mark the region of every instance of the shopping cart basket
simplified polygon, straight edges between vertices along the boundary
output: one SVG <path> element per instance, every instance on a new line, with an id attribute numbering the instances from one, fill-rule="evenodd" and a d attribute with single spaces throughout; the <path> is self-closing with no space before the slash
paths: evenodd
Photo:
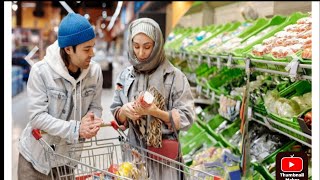
<path id="1" fill-rule="evenodd" d="M 144 148 L 129 143 L 127 137 L 122 128 L 114 120 L 111 123 L 103 125 L 102 127 L 111 126 L 119 133 L 119 137 L 115 137 L 106 139 L 99 139 L 96 137 L 92 138 L 80 143 L 75 144 L 63 145 L 64 146 L 70 146 L 67 154 L 62 154 L 56 151 L 59 145 L 49 145 L 42 137 L 43 131 L 37 130 L 32 131 L 33 136 L 37 139 L 44 149 L 46 159 L 51 169 L 51 175 L 52 179 L 98 180 L 121 179 L 167 179 L 204 179 L 217 180 L 222 178 L 203 171 L 191 168 L 182 163 L 152 152 Z"/>

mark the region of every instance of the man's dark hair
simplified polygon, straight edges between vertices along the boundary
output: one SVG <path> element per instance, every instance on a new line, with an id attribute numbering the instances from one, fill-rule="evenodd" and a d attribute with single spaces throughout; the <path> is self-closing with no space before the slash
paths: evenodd
<path id="1" fill-rule="evenodd" d="M 60 55 L 66 66 L 67 67 L 68 67 L 70 62 L 69 63 L 70 58 L 69 60 L 69 55 L 65 52 L 64 48 L 60 48 Z M 74 52 L 76 53 L 76 46 L 72 46 Z"/>

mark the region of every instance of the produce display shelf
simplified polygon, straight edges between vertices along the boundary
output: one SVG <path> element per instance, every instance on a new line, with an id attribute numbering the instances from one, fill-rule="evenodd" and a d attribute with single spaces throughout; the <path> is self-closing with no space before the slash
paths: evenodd
<path id="1" fill-rule="evenodd" d="M 254 111 L 254 116 L 256 116 L 261 118 L 268 122 L 266 122 L 259 120 L 254 117 L 250 118 L 253 120 L 265 126 L 286 136 L 307 146 L 311 148 L 312 146 L 312 144 L 301 140 L 287 133 L 277 129 L 270 126 L 270 122 L 282 127 L 288 130 L 298 134 L 310 140 L 310 143 L 312 138 L 310 135 L 309 135 L 305 133 L 298 131 L 297 130 L 285 125 L 274 120 L 269 117 L 266 117 L 258 113 L 255 113 Z"/>
<path id="2" fill-rule="evenodd" d="M 169 52 L 166 54 L 173 57 L 177 57 L 184 58 L 189 59 L 189 62 L 195 62 L 199 64 L 200 62 L 204 61 L 208 61 L 208 59 L 202 57 L 209 57 L 211 62 L 210 61 L 210 66 L 214 65 L 221 66 L 225 66 L 239 68 L 244 68 L 246 67 L 242 65 L 230 64 L 230 62 L 215 62 L 215 61 L 210 58 L 216 58 L 226 59 L 229 61 L 229 59 L 232 61 L 236 60 L 240 60 L 244 61 L 248 59 L 252 62 L 257 63 L 268 65 L 286 66 L 291 62 L 280 62 L 267 60 L 259 59 L 243 58 L 245 57 L 221 56 L 203 54 L 189 53 L 183 52 L 185 53 L 173 52 Z M 290 77 L 293 75 L 289 72 L 285 72 L 272 69 L 253 67 L 254 72 L 255 71 L 264 72 L 268 73 L 281 75 Z M 306 75 L 299 73 L 297 73 L 298 76 L 296 77 L 297 79 L 312 80 L 312 76 L 310 75 Z M 312 68 L 312 64 L 299 64 L 297 69 L 304 69 L 311 70 Z M 193 56 L 201 56 L 201 61 L 199 61 L 199 58 L 193 57 L 194 59 L 190 60 L 190 59 L 191 54 Z M 189 56 L 189 58 L 186 58 L 186 56 Z"/>

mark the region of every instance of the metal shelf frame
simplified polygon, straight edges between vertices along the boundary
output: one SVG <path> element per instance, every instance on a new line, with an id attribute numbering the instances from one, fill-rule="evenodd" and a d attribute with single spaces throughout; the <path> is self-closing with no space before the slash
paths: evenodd
<path id="1" fill-rule="evenodd" d="M 281 123 L 280 123 L 269 117 L 264 116 L 258 113 L 254 112 L 253 114 L 255 115 L 252 117 L 250 119 L 255 121 L 267 127 L 272 130 L 276 131 L 287 136 L 288 137 L 297 141 L 311 148 L 312 148 L 312 144 L 301 140 L 287 133 L 272 127 L 270 124 L 270 122 L 282 127 L 290 131 L 300 135 L 310 140 L 310 143 L 313 137 L 305 133 L 298 131 L 297 130 L 287 126 Z M 262 118 L 264 122 L 262 122 L 254 117 L 255 116 L 258 117 Z"/>
<path id="2" fill-rule="evenodd" d="M 203 62 L 208 62 L 206 63 L 210 66 L 216 66 L 219 68 L 223 67 L 221 66 L 226 66 L 232 68 L 240 68 L 244 69 L 247 68 L 243 65 L 239 65 L 233 62 L 238 61 L 243 61 L 243 64 L 245 64 L 246 60 L 250 60 L 250 64 L 255 63 L 265 64 L 266 65 L 287 66 L 291 63 L 289 62 L 282 62 L 267 60 L 250 58 L 246 57 L 234 57 L 231 55 L 226 56 L 226 55 L 222 56 L 207 54 L 202 54 L 187 52 L 179 52 L 169 51 L 171 52 L 167 52 L 167 55 L 171 57 L 179 57 L 180 59 L 184 59 L 188 61 L 188 66 L 192 62 L 193 67 L 197 66 L 198 65 Z M 308 75 L 297 72 L 300 71 L 304 72 L 307 70 L 311 70 L 313 65 L 309 64 L 302 64 L 298 63 L 297 68 L 292 71 L 288 72 L 279 71 L 270 69 L 254 67 L 251 67 L 252 71 L 256 71 L 274 74 L 290 77 L 295 79 L 296 80 L 307 80 L 312 81 L 312 77 Z M 227 60 L 227 62 L 224 61 Z"/>

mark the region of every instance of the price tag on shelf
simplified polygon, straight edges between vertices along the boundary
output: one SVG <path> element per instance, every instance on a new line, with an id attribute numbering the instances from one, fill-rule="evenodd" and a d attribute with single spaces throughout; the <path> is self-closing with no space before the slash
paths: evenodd
<path id="1" fill-rule="evenodd" d="M 197 85 L 197 89 L 196 90 L 199 95 L 201 94 L 202 87 L 199 85 Z"/>
<path id="2" fill-rule="evenodd" d="M 246 62 L 244 63 L 246 63 L 245 68 L 246 73 L 250 73 L 250 59 L 248 58 L 246 58 Z"/>
<path id="3" fill-rule="evenodd" d="M 270 118 L 263 116 L 262 118 L 266 126 L 271 130 L 273 130 L 273 128 L 270 123 Z"/>
<path id="4" fill-rule="evenodd" d="M 252 117 L 252 108 L 250 107 L 248 107 L 248 114 L 247 115 L 248 119 L 251 119 Z"/>
<path id="5" fill-rule="evenodd" d="M 211 93 L 211 99 L 214 104 L 215 101 L 215 92 L 213 90 Z"/>
<path id="6" fill-rule="evenodd" d="M 202 59 L 202 55 L 198 55 L 198 64 L 201 64 Z"/>
<path id="7" fill-rule="evenodd" d="M 291 78 L 295 78 L 297 75 L 297 73 L 299 65 L 299 61 L 297 59 L 293 59 L 295 60 L 292 60 L 292 62 L 288 64 L 291 64 L 289 75 Z"/>
<path id="8" fill-rule="evenodd" d="M 217 57 L 217 68 L 220 69 L 221 69 L 221 58 L 219 57 Z"/>
<path id="9" fill-rule="evenodd" d="M 210 98 L 210 89 L 208 87 L 206 90 L 206 94 L 207 98 Z"/>
<path id="10" fill-rule="evenodd" d="M 236 103 L 236 112 L 239 112 L 240 110 L 241 105 L 241 101 L 239 99 Z"/>
<path id="11" fill-rule="evenodd" d="M 228 56 L 227 67 L 231 67 L 232 63 L 232 55 L 230 55 Z"/>
<path id="12" fill-rule="evenodd" d="M 211 59 L 209 55 L 207 57 L 207 63 L 210 68 L 211 66 Z"/>
<path id="13" fill-rule="evenodd" d="M 197 115 L 201 113 L 203 110 L 200 106 L 197 106 L 195 110 L 195 111 Z"/>

